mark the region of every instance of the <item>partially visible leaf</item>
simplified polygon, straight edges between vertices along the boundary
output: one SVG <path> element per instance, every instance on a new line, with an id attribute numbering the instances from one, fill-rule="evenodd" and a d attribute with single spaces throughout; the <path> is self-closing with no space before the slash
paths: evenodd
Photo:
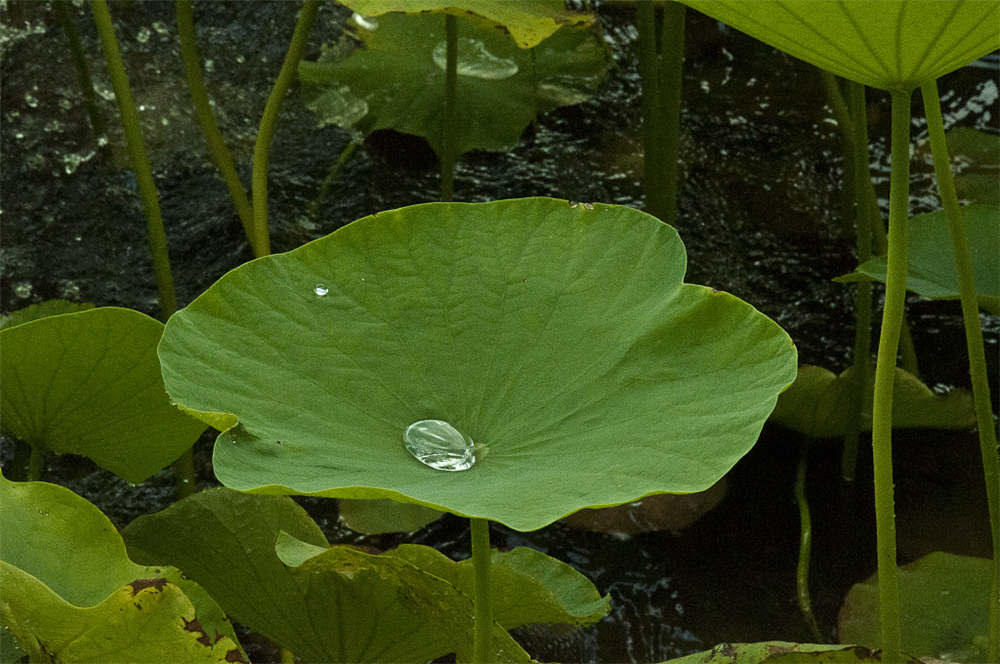
<path id="1" fill-rule="evenodd" d="M 883 660 L 879 651 L 856 645 L 835 645 L 799 643 L 780 641 L 733 644 L 720 644 L 709 650 L 666 661 L 660 664 L 865 664 L 880 664 Z M 922 664 L 912 657 L 904 657 L 903 662 L 907 664 Z"/>
<path id="2" fill-rule="evenodd" d="M 680 0 L 685 4 L 809 63 L 843 77 L 877 88 L 911 90 L 924 82 L 938 78 L 1000 47 L 1000 3 L 969 0 L 839 0 L 835 2 L 818 2 L 814 0 Z"/>
<path id="3" fill-rule="evenodd" d="M 844 435 L 848 426 L 849 405 L 855 386 L 853 366 L 838 375 L 824 368 L 808 365 L 801 365 L 794 383 L 781 395 L 770 419 L 798 432 L 817 438 L 830 438 Z M 894 382 L 893 413 L 893 426 L 897 428 L 920 428 L 967 429 L 975 426 L 975 415 L 970 394 L 963 390 L 956 390 L 947 395 L 936 395 L 917 378 L 897 367 Z M 870 380 L 863 397 L 862 430 L 871 430 L 871 409 L 873 390 L 873 372 L 869 372 Z"/>
<path id="4" fill-rule="evenodd" d="M 41 633 L 33 631 L 41 626 L 43 621 L 30 619 L 36 606 L 38 611 L 84 609 L 102 604 L 136 579 L 166 579 L 179 588 L 195 607 L 200 626 L 213 642 L 219 635 L 236 641 L 232 626 L 219 607 L 197 583 L 183 578 L 178 570 L 170 567 L 137 565 L 128 558 L 122 540 L 114 526 L 94 505 L 61 486 L 42 482 L 13 483 L 0 476 L 0 522 L 4 527 L 0 539 L 0 559 L 5 565 L 6 582 L 0 582 L 0 606 L 9 606 L 3 621 L 14 621 L 21 625 L 17 634 L 22 648 L 29 649 L 33 639 L 42 638 Z M 73 621 L 90 620 L 87 615 L 104 615 L 99 613 L 73 613 Z M 84 623 L 74 622 L 74 630 Z M 169 606 L 178 606 L 174 598 Z M 101 661 L 98 656 L 88 661 Z"/>
<path id="5" fill-rule="evenodd" d="M 906 285 L 908 290 L 930 299 L 959 299 L 958 279 L 953 254 L 953 247 L 945 211 L 940 211 L 914 216 L 909 220 L 908 237 L 908 269 Z M 961 208 L 972 261 L 976 291 L 980 306 L 1000 316 L 1000 210 L 1000 205 L 974 204 Z M 884 282 L 886 277 L 886 261 L 884 255 L 870 259 L 858 267 L 856 271 L 835 279 L 842 282 L 857 281 L 867 277 Z"/>
<path id="6" fill-rule="evenodd" d="M 386 499 L 364 500 L 354 500 L 345 498 L 338 501 L 339 516 L 345 525 L 352 530 L 367 534 L 375 534 L 399 532 L 413 532 L 440 518 L 443 513 L 420 505 L 401 503 Z"/>
<path id="7" fill-rule="evenodd" d="M 423 13 L 440 12 L 463 16 L 474 15 L 504 28 L 520 48 L 530 48 L 547 38 L 563 25 L 588 24 L 594 19 L 592 14 L 568 11 L 563 0 L 504 0 L 500 2 L 493 0 L 341 0 L 339 1 L 361 15 L 376 16 L 391 12 Z"/>
<path id="8" fill-rule="evenodd" d="M 0 317 L 0 328 L 10 327 L 49 316 L 72 313 L 94 308 L 93 303 L 80 303 L 57 299 L 53 300 L 47 300 L 37 304 L 33 304 Z"/>
<path id="9" fill-rule="evenodd" d="M 0 415 L 4 432 L 47 450 L 83 455 L 130 482 L 138 483 L 172 462 L 195 443 L 206 426 L 172 406 L 164 390 L 156 349 L 164 328 L 161 323 L 134 310 L 107 307 L 47 317 L 0 330 Z"/>
<path id="10" fill-rule="evenodd" d="M 988 559 L 934 552 L 899 569 L 899 586 L 904 650 L 916 656 L 930 656 L 949 661 L 976 663 L 986 661 L 989 607 L 989 592 L 992 562 Z M 852 587 L 842 605 L 838 621 L 838 633 L 841 640 L 879 647 L 881 643 L 877 573 L 865 581 Z"/>
<path id="11" fill-rule="evenodd" d="M 1000 206 L 1000 135 L 991 134 L 966 127 L 960 127 L 947 131 L 947 141 L 953 164 L 955 184 L 959 197 L 977 203 L 984 203 Z"/>

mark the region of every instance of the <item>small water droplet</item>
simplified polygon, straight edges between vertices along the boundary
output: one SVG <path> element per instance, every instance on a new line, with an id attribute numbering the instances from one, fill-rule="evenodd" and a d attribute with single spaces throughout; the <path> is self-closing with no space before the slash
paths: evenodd
<path id="1" fill-rule="evenodd" d="M 32 108 L 36 108 L 39 106 L 39 102 L 37 98 L 29 92 L 24 95 L 25 102 L 28 106 Z"/>
<path id="2" fill-rule="evenodd" d="M 457 74 L 459 75 L 491 80 L 500 80 L 516 75 L 519 69 L 516 62 L 508 58 L 499 57 L 489 52 L 482 41 L 468 38 L 458 38 Z M 445 71 L 447 62 L 447 45 L 446 41 L 441 41 L 435 48 L 432 54 L 433 60 L 438 67 Z"/>
<path id="3" fill-rule="evenodd" d="M 239 64 L 244 64 L 246 60 L 244 55 L 238 55 L 236 58 L 236 62 Z"/>
<path id="4" fill-rule="evenodd" d="M 569 201 L 569 207 L 574 208 L 582 208 L 588 210 L 594 210 L 595 208 L 593 203 L 583 202 Z"/>
<path id="5" fill-rule="evenodd" d="M 485 454 L 486 446 L 476 445 L 472 439 L 458 430 L 446 421 L 430 419 L 417 421 L 408 426 L 403 435 L 404 444 L 408 452 L 422 463 L 436 470 L 451 471 L 460 471 L 469 469 L 477 462 L 477 451 L 480 457 Z"/>
<path id="6" fill-rule="evenodd" d="M 353 13 L 351 20 L 359 27 L 368 31 L 374 31 L 378 29 L 379 23 L 377 19 L 363 16 L 357 13 Z"/>
<path id="7" fill-rule="evenodd" d="M 136 40 L 140 43 L 147 43 L 151 35 L 151 30 L 147 27 L 142 27 L 138 32 L 136 36 Z"/>
<path id="8" fill-rule="evenodd" d="M 159 34 L 164 35 L 168 33 L 169 29 L 165 23 L 161 21 L 154 21 L 152 24 L 153 29 Z"/>
<path id="9" fill-rule="evenodd" d="M 33 285 L 29 282 L 20 282 L 14 286 L 14 293 L 18 298 L 23 299 L 30 298 L 33 292 Z"/>
<path id="10" fill-rule="evenodd" d="M 320 297 L 325 296 L 329 293 L 329 288 L 321 283 L 317 283 L 314 288 L 313 291 L 315 295 Z"/>

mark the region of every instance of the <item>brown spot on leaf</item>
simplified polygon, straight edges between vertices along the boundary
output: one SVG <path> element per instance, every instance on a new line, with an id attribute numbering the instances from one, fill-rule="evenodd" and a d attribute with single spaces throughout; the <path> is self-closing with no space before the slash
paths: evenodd
<path id="1" fill-rule="evenodd" d="M 245 659 L 239 649 L 234 648 L 226 652 L 225 659 L 226 662 L 240 662 L 244 664 L 249 664 L 249 660 Z"/>
<path id="2" fill-rule="evenodd" d="M 136 595 L 143 590 L 151 587 L 161 591 L 168 582 L 166 578 L 154 578 L 152 579 L 137 579 L 129 584 L 131 586 L 133 596 Z"/>
<path id="3" fill-rule="evenodd" d="M 203 645 L 208 646 L 212 646 L 212 641 L 206 633 L 197 618 L 189 621 L 183 618 L 185 624 L 184 629 L 191 632 L 202 634 L 196 640 Z"/>

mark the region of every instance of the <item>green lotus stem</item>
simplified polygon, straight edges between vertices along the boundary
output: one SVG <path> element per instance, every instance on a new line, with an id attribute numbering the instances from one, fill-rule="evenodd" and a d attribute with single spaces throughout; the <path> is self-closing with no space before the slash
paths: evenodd
<path id="1" fill-rule="evenodd" d="M 327 200 L 333 183 L 342 168 L 347 162 L 357 148 L 363 141 L 363 137 L 359 136 L 351 140 L 341 153 L 338 159 L 331 168 L 321 184 L 316 198 L 309 203 L 307 216 L 311 218 L 316 216 L 322 204 Z"/>
<path id="2" fill-rule="evenodd" d="M 659 107 L 659 94 L 658 60 L 656 40 L 655 7 L 652 2 L 638 3 L 636 10 L 636 22 L 638 33 L 639 57 L 639 70 L 642 87 L 641 108 L 642 113 L 643 145 L 644 191 L 647 211 L 656 216 L 663 210 L 660 201 L 662 191 L 654 184 L 659 181 L 663 169 L 661 163 L 664 153 L 658 149 L 660 143 L 657 134 L 660 127 L 655 118 Z"/>
<path id="3" fill-rule="evenodd" d="M 81 90 L 91 126 L 98 144 L 98 149 L 102 152 L 106 152 L 106 145 L 100 145 L 100 140 L 106 136 L 106 124 L 97 102 L 88 63 L 84 54 L 77 30 L 69 9 L 69 4 L 67 0 L 57 0 L 54 4 L 55 13 L 69 43 L 71 56 L 77 73 L 78 82 Z"/>
<path id="4" fill-rule="evenodd" d="M 662 155 L 663 177 L 659 185 L 663 187 L 663 207 L 661 220 L 672 226 L 676 226 L 678 213 L 680 114 L 683 80 L 683 68 L 685 44 L 685 29 L 686 7 L 678 2 L 667 1 L 663 9 L 661 39 L 661 57 L 659 77 L 659 110 L 658 117 L 663 126 L 660 134 Z"/>
<path id="5" fill-rule="evenodd" d="M 254 220 L 252 245 L 256 255 L 266 255 L 270 253 L 270 244 L 268 228 L 267 195 L 268 154 L 270 144 L 283 101 L 293 79 L 318 8 L 318 0 L 305 0 L 299 14 L 287 53 L 273 88 L 266 103 L 259 127 L 254 151 L 252 175 L 252 208 Z"/>
<path id="6" fill-rule="evenodd" d="M 842 150 L 844 179 L 841 194 L 841 212 L 842 232 L 845 237 L 851 233 L 851 221 L 855 216 L 854 211 L 858 196 L 856 192 L 855 169 L 854 163 L 857 157 L 857 147 L 855 143 L 854 128 L 858 118 L 852 116 L 837 79 L 833 74 L 826 70 L 820 69 L 821 78 L 826 92 L 827 100 L 830 106 L 840 134 Z"/>
<path id="7" fill-rule="evenodd" d="M 855 82 L 848 82 L 847 122 L 850 127 L 854 190 L 856 201 L 856 252 L 859 265 L 872 257 L 872 228 L 876 222 L 873 216 L 874 191 L 871 184 L 869 161 L 867 123 L 865 104 L 865 86 Z M 847 430 L 845 434 L 841 465 L 841 476 L 846 481 L 853 481 L 856 473 L 857 456 L 862 422 L 863 400 L 869 380 L 870 368 L 872 305 L 872 281 L 867 278 L 857 283 L 855 306 L 855 335 L 853 351 L 854 387 L 850 395 Z"/>
<path id="8" fill-rule="evenodd" d="M 176 12 L 180 49 L 195 115 L 205 137 L 210 152 L 226 185 L 255 256 L 259 257 L 263 255 L 257 248 L 254 232 L 254 219 L 250 203 L 238 176 L 232 159 L 212 111 L 200 65 L 201 59 L 197 46 L 194 25 L 192 0 L 177 0 Z"/>
<path id="9" fill-rule="evenodd" d="M 990 596 L 989 640 L 987 661 L 1000 662 L 1000 459 L 997 454 L 998 443 L 993 417 L 984 346 L 981 328 L 969 246 L 951 170 L 936 81 L 928 81 L 921 86 L 936 177 L 952 240 L 957 273 L 970 368 L 970 372 L 990 518 L 993 552 L 993 563 Z"/>
<path id="10" fill-rule="evenodd" d="M 176 298 L 169 260 L 166 237 L 158 201 L 158 193 L 155 186 L 150 165 L 141 134 L 138 116 L 119 49 L 106 0 L 89 0 L 104 52 L 112 84 L 118 104 L 129 152 L 147 219 L 147 233 L 158 287 L 162 321 L 166 319 L 176 311 Z"/>
<path id="11" fill-rule="evenodd" d="M 44 445 L 38 444 L 30 444 L 30 450 L 31 450 L 29 459 L 28 468 L 27 481 L 38 481 L 42 478 L 45 462 L 47 455 L 47 450 Z"/>
<path id="12" fill-rule="evenodd" d="M 474 599 L 475 603 L 473 653 L 473 663 L 482 664 L 490 661 L 492 653 L 492 642 L 493 610 L 490 575 L 491 555 L 489 532 L 489 520 L 481 518 L 471 518 L 471 546 L 475 577 L 474 582 Z"/>
<path id="13" fill-rule="evenodd" d="M 906 292 L 909 177 L 910 92 L 894 90 L 892 96 L 891 162 L 886 294 L 875 371 L 872 434 L 881 637 L 885 660 L 891 664 L 902 661 L 901 614 L 898 583 L 893 491 L 892 454 L 892 421 L 894 377 Z"/>
<path id="14" fill-rule="evenodd" d="M 441 175 L 441 201 L 452 201 L 454 192 L 454 177 L 457 158 L 457 58 L 457 18 L 448 13 L 445 17 L 446 39 L 446 60 L 442 136 Z"/>
<path id="15" fill-rule="evenodd" d="M 817 643 L 821 643 L 825 641 L 812 610 L 808 579 L 810 565 L 812 532 L 810 512 L 805 487 L 808 456 L 808 441 L 802 445 L 798 462 L 794 487 L 794 493 L 800 516 L 800 543 L 796 577 L 797 596 L 800 609 Z"/>
<path id="16" fill-rule="evenodd" d="M 198 490 L 192 450 L 190 448 L 174 462 L 173 467 L 176 478 L 176 484 L 177 498 L 182 499 L 194 494 Z"/>

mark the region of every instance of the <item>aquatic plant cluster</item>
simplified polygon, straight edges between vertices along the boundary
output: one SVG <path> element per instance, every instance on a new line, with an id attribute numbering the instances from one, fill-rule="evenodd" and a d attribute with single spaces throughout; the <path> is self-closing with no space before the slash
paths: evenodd
<path id="1" fill-rule="evenodd" d="M 594 14 L 551 0 L 340 0 L 349 13 L 341 39 L 314 55 L 307 47 L 321 3 L 304 0 L 254 137 L 249 193 L 239 175 L 205 83 L 192 0 L 176 0 L 177 34 L 194 112 L 254 258 L 230 270 L 179 309 L 158 190 L 111 13 L 107 0 L 88 0 L 122 130 L 132 190 L 142 198 L 161 320 L 132 309 L 53 298 L 10 312 L 0 323 L 0 410 L 5 462 L 0 480 L 0 654 L 4 662 L 247 662 L 254 638 L 271 641 L 281 662 L 535 661 L 522 635 L 547 628 L 550 642 L 599 622 L 612 610 L 612 598 L 572 565 L 529 547 L 492 548 L 491 526 L 525 534 L 593 514 L 625 514 L 639 533 L 647 527 L 630 511 L 664 496 L 716 496 L 728 473 L 753 449 L 767 420 L 803 436 L 794 490 L 801 521 L 795 599 L 815 642 L 723 643 L 669 662 L 915 661 L 928 656 L 959 662 L 1000 661 L 1000 464 L 979 309 L 1000 316 L 1000 205 L 994 188 L 968 179 L 955 188 L 936 79 L 1000 47 L 1000 5 L 978 2 L 751 0 L 636 1 L 646 212 L 616 204 L 533 197 L 455 203 L 455 172 L 466 153 L 508 150 L 542 114 L 589 100 L 612 66 Z M 857 268 L 837 279 L 856 288 L 854 364 L 841 373 L 801 364 L 789 333 L 745 300 L 716 288 L 688 283 L 679 152 L 685 31 L 691 8 L 820 68 L 843 147 L 846 219 L 856 231 Z M 288 251 L 272 254 L 268 212 L 269 152 L 293 85 L 319 126 L 337 126 L 351 137 L 305 214 L 315 218 L 353 154 L 379 131 L 392 130 L 424 139 L 440 163 L 441 200 L 379 211 Z M 907 427 L 977 429 L 993 558 L 934 552 L 899 567 L 894 509 L 893 430 Z M 871 431 L 877 554 L 845 598 L 835 631 L 816 621 L 809 588 L 812 527 L 806 488 L 809 440 L 842 438 L 841 475 L 851 488 L 865 431 Z M 972 391 L 939 395 L 920 380 L 903 311 L 907 290 L 929 299 L 961 301 Z M 45 476 L 49 457 L 80 455 L 134 485 L 172 466 L 177 500 L 118 529 L 94 503 Z M 345 526 L 370 535 L 416 532 L 447 517 L 467 519 L 471 555 L 461 562 L 415 540 L 378 550 L 329 542 L 327 525 L 302 506 L 335 499 Z M 942 210 L 909 217 L 911 95 L 920 88 Z M 866 85 L 891 94 L 891 169 L 886 232 L 870 172 Z M 57 0 L 50 7 L 68 41 L 97 151 L 125 162 L 121 146 L 111 146 L 72 6 Z M 221 486 L 199 490 L 192 448 L 209 428 L 217 430 L 210 467 Z M 988 166 L 999 162 L 996 135 L 953 133 Z M 874 281 L 886 284 L 874 363 L 871 350 Z M 708 497 L 691 522 L 719 500 Z"/>

